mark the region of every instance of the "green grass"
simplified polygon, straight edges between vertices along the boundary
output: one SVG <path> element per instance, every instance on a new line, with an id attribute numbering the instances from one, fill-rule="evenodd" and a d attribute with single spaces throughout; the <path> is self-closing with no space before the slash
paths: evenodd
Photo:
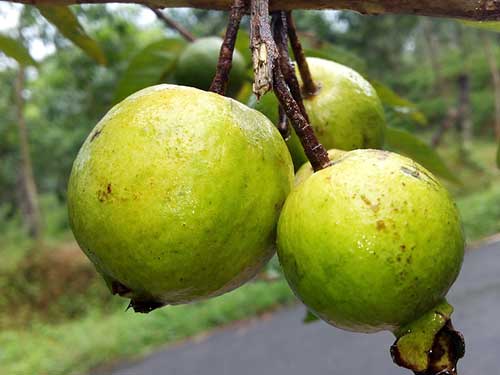
<path id="1" fill-rule="evenodd" d="M 284 280 L 269 284 L 260 282 L 249 284 L 233 292 L 217 298 L 203 302 L 189 305 L 168 307 L 154 311 L 146 315 L 138 314 L 122 309 L 106 316 L 97 310 L 89 313 L 84 319 L 57 325 L 34 324 L 22 330 L 8 330 L 0 333 L 0 374 L 19 375 L 35 374 L 40 375 L 53 375 L 81 373 L 99 364 L 123 358 L 128 360 L 145 354 L 166 343 L 195 335 L 225 323 L 254 316 L 275 306 L 293 301 L 294 297 Z"/>
<path id="2" fill-rule="evenodd" d="M 500 232 L 500 180 L 485 190 L 477 192 L 458 199 L 457 204 L 461 214 L 467 241 L 474 241 L 486 236 Z"/>

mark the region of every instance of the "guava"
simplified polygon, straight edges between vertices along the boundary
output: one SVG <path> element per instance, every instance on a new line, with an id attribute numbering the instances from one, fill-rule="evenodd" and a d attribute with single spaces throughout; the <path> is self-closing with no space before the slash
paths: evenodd
<path id="1" fill-rule="evenodd" d="M 448 192 L 432 174 L 414 161 L 394 153 L 376 150 L 355 150 L 345 154 L 333 162 L 331 166 L 315 173 L 294 188 L 287 199 L 278 224 L 278 255 L 287 280 L 294 292 L 314 314 L 330 324 L 349 331 L 372 332 L 387 330 L 398 332 L 398 336 L 408 332 L 403 329 L 426 314 L 432 322 L 434 310 L 444 303 L 445 295 L 459 274 L 464 256 L 464 238 L 458 211 Z"/>
<path id="2" fill-rule="evenodd" d="M 215 75 L 219 57 L 220 50 L 223 40 L 218 37 L 207 37 L 205 38 L 200 38 L 189 44 L 180 55 L 175 73 L 176 82 L 181 85 L 190 86 L 204 90 L 208 90 Z M 246 63 L 242 54 L 235 49 L 233 56 L 232 67 L 229 79 L 228 90 L 228 94 L 235 95 L 242 86 L 245 81 L 246 73 Z"/>
<path id="3" fill-rule="evenodd" d="M 179 304 L 219 295 L 234 289 L 251 279 L 273 255 L 277 222 L 283 204 L 293 182 L 293 166 L 288 150 L 278 131 L 265 116 L 232 99 L 193 88 L 170 85 L 159 85 L 139 91 L 118 104 L 99 122 L 83 144 L 73 165 L 68 188 L 68 203 L 71 228 L 80 246 L 104 277 L 113 292 L 131 299 L 131 305 L 137 311 L 146 312 L 166 304 Z"/>
<path id="4" fill-rule="evenodd" d="M 301 168 L 296 172 L 294 181 L 294 185 L 296 186 L 301 183 L 314 174 L 314 171 L 310 162 L 306 162 L 308 163 L 303 164 Z M 345 151 L 334 149 L 330 149 L 332 150 L 328 150 L 328 154 L 330 161 L 334 162 L 343 156 L 347 152 Z"/>
<path id="5" fill-rule="evenodd" d="M 315 95 L 304 98 L 304 104 L 312 125 L 319 140 L 326 149 L 352 150 L 356 149 L 381 148 L 383 144 L 386 121 L 382 104 L 374 88 L 359 73 L 348 67 L 328 60 L 317 58 L 306 58 L 314 80 L 319 87 L 319 91 Z M 278 121 L 278 102 L 273 93 L 267 93 L 259 102 L 253 97 L 248 104 L 265 114 L 276 125 Z M 287 143 L 293 158 L 296 170 L 308 160 L 294 131 Z"/>

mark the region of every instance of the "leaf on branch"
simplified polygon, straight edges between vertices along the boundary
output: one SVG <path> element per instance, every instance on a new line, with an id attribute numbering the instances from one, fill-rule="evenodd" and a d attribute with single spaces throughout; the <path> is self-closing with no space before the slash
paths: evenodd
<path id="1" fill-rule="evenodd" d="M 0 35 L 0 51 L 6 55 L 16 60 L 20 65 L 27 66 L 31 65 L 36 66 L 37 64 L 30 54 L 27 48 L 23 44 L 21 40 L 18 40 L 5 35 Z"/>
<path id="2" fill-rule="evenodd" d="M 61 34 L 72 42 L 98 63 L 102 65 L 106 65 L 106 58 L 99 44 L 86 33 L 83 27 L 79 22 L 75 14 L 71 11 L 69 7 L 53 5 L 38 5 L 37 7 L 43 17 L 56 27 Z"/>
<path id="3" fill-rule="evenodd" d="M 303 323 L 306 324 L 312 323 L 317 321 L 320 319 L 310 311 L 308 310 L 306 310 L 306 314 L 304 318 L 303 319 Z"/>
<path id="4" fill-rule="evenodd" d="M 390 150 L 398 152 L 407 156 L 413 159 L 435 174 L 454 183 L 460 183 L 460 181 L 449 168 L 439 154 L 422 140 L 410 133 L 402 130 L 388 127 L 385 134 L 386 145 Z"/>
<path id="5" fill-rule="evenodd" d="M 500 32 L 500 22 L 496 21 L 482 21 L 484 22 L 473 21 L 461 20 L 460 22 L 464 25 L 468 27 L 472 27 L 473 28 L 496 32 Z"/>
<path id="6" fill-rule="evenodd" d="M 186 44 L 185 41 L 179 38 L 168 38 L 151 43 L 137 53 L 130 61 L 125 71 L 121 76 L 116 88 L 114 97 L 116 102 L 120 101 L 131 94 L 143 88 L 159 83 L 162 78 L 174 70 L 178 57 Z"/>
<path id="7" fill-rule="evenodd" d="M 428 123 L 426 116 L 418 109 L 415 103 L 413 103 L 399 95 L 387 86 L 378 81 L 374 80 L 370 80 L 370 82 L 377 92 L 377 93 L 383 104 L 389 107 L 400 116 L 407 117 L 419 125 L 426 126 Z"/>

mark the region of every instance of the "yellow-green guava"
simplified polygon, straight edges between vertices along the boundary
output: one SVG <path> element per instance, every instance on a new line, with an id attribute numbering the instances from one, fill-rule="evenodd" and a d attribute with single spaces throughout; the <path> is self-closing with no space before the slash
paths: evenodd
<path id="1" fill-rule="evenodd" d="M 294 182 L 294 187 L 301 183 L 314 174 L 314 171 L 310 162 L 307 162 L 296 172 Z M 334 162 L 343 156 L 347 152 L 345 151 L 334 149 L 330 149 L 332 150 L 328 150 L 328 154 L 330 161 Z"/>
<path id="2" fill-rule="evenodd" d="M 80 246 L 106 280 L 113 292 L 129 298 L 136 311 L 146 312 L 165 304 L 179 304 L 222 294 L 239 286 L 254 276 L 275 252 L 275 236 L 278 217 L 293 180 L 293 165 L 287 148 L 279 133 L 265 116 L 232 99 L 192 88 L 172 85 L 159 85 L 139 91 L 114 107 L 96 126 L 83 145 L 74 163 L 68 187 L 68 203 L 71 228 Z"/>
<path id="3" fill-rule="evenodd" d="M 317 58 L 308 58 L 307 60 L 313 79 L 320 88 L 317 94 L 304 99 L 304 104 L 312 125 L 319 140 L 326 149 L 352 150 L 357 149 L 379 148 L 383 146 L 385 126 L 386 125 L 383 107 L 375 89 L 359 73 L 348 67 L 328 60 Z M 278 123 L 278 102 L 273 93 L 268 93 L 258 102 L 254 97 L 250 100 L 249 105 L 262 112 L 274 123 Z M 287 143 L 296 169 L 300 168 L 307 160 L 306 156 L 294 131 Z"/>
<path id="4" fill-rule="evenodd" d="M 346 330 L 362 332 L 373 332 L 383 330 L 397 331 L 443 304 L 445 295 L 459 274 L 464 254 L 464 238 L 457 208 L 446 190 L 431 173 L 410 159 L 390 152 L 375 150 L 355 150 L 344 154 L 329 167 L 317 172 L 295 187 L 286 200 L 278 225 L 278 255 L 287 280 L 296 294 L 314 314 L 333 325 Z"/>
<path id="5" fill-rule="evenodd" d="M 208 37 L 204 38 L 200 38 L 189 44 L 180 55 L 175 73 L 176 82 L 180 85 L 195 87 L 204 90 L 208 90 L 215 75 L 221 46 L 223 41 L 218 37 Z M 245 81 L 246 71 L 247 71 L 244 56 L 235 49 L 233 56 L 232 67 L 229 79 L 228 89 L 228 93 L 232 95 L 236 94 L 242 86 Z"/>

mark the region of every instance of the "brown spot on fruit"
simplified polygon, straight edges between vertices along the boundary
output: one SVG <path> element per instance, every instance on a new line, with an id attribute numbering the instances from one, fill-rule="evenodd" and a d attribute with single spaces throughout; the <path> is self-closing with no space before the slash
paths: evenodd
<path id="1" fill-rule="evenodd" d="M 101 134 L 101 130 L 96 130 L 93 134 L 90 140 L 90 142 L 93 142 L 95 139 L 96 138 Z"/>
<path id="2" fill-rule="evenodd" d="M 382 220 L 378 220 L 376 224 L 377 226 L 377 230 L 382 231 L 380 230 L 385 230 L 386 228 L 385 222 Z"/>

